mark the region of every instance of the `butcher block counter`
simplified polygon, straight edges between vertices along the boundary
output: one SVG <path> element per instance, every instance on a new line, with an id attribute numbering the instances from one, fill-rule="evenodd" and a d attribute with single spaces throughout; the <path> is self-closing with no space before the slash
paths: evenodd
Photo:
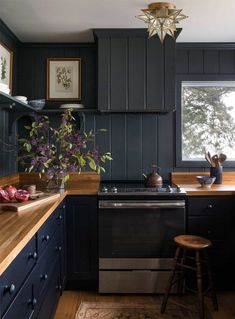
<path id="1" fill-rule="evenodd" d="M 0 212 L 0 276 L 14 259 L 50 216 L 67 195 L 93 195 L 97 194 L 99 186 L 99 175 L 91 173 L 85 173 L 80 175 L 78 180 L 77 174 L 73 174 L 68 185 L 67 189 L 61 192 L 57 191 L 52 191 L 52 194 L 56 192 L 60 194 L 60 197 L 50 202 L 27 209 L 19 213 L 5 210 Z M 33 184 L 37 183 L 37 189 L 43 190 L 46 184 L 36 179 L 36 174 L 28 174 L 22 173 L 20 174 L 16 174 L 8 177 L 0 178 L 0 187 L 9 184 L 19 187 L 23 185 Z"/>
<path id="2" fill-rule="evenodd" d="M 231 195 L 235 195 L 235 172 L 224 172 L 223 175 L 223 184 L 214 184 L 209 188 L 202 188 L 196 179 L 196 176 L 207 175 L 209 175 L 209 172 L 189 172 L 191 173 L 183 172 L 173 172 L 172 174 L 171 172 L 171 177 L 172 183 L 173 183 L 180 187 L 184 188 L 187 193 L 188 196 L 216 196 Z"/>

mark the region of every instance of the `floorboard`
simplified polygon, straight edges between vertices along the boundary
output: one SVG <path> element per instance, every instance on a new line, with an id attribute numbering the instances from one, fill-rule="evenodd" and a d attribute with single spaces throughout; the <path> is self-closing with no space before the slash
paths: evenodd
<path id="1" fill-rule="evenodd" d="M 160 296 L 152 295 L 100 295 L 96 292 L 74 291 L 65 291 L 60 299 L 56 312 L 54 319 L 74 319 L 78 308 L 81 301 L 105 301 L 116 302 L 120 301 L 129 303 L 134 302 L 154 304 L 157 298 L 161 298 Z M 219 313 L 212 310 L 210 299 L 206 298 L 206 302 L 212 319 L 235 319 L 235 293 L 228 292 L 218 293 L 219 307 Z M 188 303 L 192 303 L 195 297 L 187 296 L 189 297 L 182 297 L 181 300 Z"/>

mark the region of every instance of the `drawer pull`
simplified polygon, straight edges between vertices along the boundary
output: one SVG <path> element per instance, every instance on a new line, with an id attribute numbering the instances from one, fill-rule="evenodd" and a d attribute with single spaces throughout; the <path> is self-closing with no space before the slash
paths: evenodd
<path id="1" fill-rule="evenodd" d="M 47 280 L 48 279 L 48 275 L 46 274 L 45 274 L 41 276 L 42 281 L 43 280 Z"/>
<path id="2" fill-rule="evenodd" d="M 211 205 L 210 203 L 208 206 L 208 209 L 212 209 L 213 207 L 212 203 Z"/>
<path id="3" fill-rule="evenodd" d="M 63 219 L 62 215 L 59 215 L 58 218 L 58 220 L 62 220 Z"/>
<path id="4" fill-rule="evenodd" d="M 37 299 L 35 298 L 33 298 L 32 303 L 32 304 L 34 307 L 37 303 Z"/>
<path id="5" fill-rule="evenodd" d="M 48 241 L 49 241 L 50 237 L 49 235 L 46 235 L 42 237 L 42 241 L 45 241 L 43 240 Z"/>
<path id="6" fill-rule="evenodd" d="M 37 303 L 37 299 L 35 298 L 31 299 L 28 300 L 28 305 L 32 307 L 33 310 L 34 308 Z"/>
<path id="7" fill-rule="evenodd" d="M 61 291 L 62 291 L 62 285 L 57 285 L 56 288 L 56 290 Z"/>
<path id="8" fill-rule="evenodd" d="M 61 207 L 64 209 L 67 207 L 64 205 Z"/>
<path id="9" fill-rule="evenodd" d="M 9 285 L 11 286 L 6 285 L 4 288 L 4 293 L 9 292 L 11 294 L 13 294 L 15 291 L 15 285 L 13 284 Z"/>
<path id="10" fill-rule="evenodd" d="M 62 247 L 61 246 L 57 246 L 56 249 L 56 251 L 62 251 Z"/>
<path id="11" fill-rule="evenodd" d="M 29 259 L 31 259 L 36 260 L 37 258 L 37 254 L 35 251 L 34 253 L 30 253 L 29 255 Z"/>

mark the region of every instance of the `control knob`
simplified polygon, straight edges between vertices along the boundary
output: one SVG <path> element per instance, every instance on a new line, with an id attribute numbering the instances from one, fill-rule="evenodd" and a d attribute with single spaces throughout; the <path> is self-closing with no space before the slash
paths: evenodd
<path id="1" fill-rule="evenodd" d="M 172 188 L 169 184 L 167 187 L 166 185 L 166 192 L 172 193 L 170 192 L 172 192 Z"/>
<path id="2" fill-rule="evenodd" d="M 117 193 L 118 191 L 116 187 L 114 187 L 116 186 L 112 187 L 111 191 L 114 193 Z"/>
<path id="3" fill-rule="evenodd" d="M 181 192 L 181 188 L 178 186 L 177 185 L 176 190 L 179 194 Z"/>
<path id="4" fill-rule="evenodd" d="M 102 192 L 107 193 L 108 193 L 108 191 L 107 187 L 104 186 L 102 189 Z"/>

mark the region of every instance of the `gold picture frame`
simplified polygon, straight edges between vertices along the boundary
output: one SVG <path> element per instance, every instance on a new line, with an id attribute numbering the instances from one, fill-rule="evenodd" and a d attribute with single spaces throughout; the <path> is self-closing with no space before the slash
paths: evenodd
<path id="1" fill-rule="evenodd" d="M 0 83 L 2 84 L 6 84 L 10 90 L 9 94 L 11 95 L 12 93 L 12 83 L 13 63 L 13 51 L 9 49 L 6 45 L 6 44 L 1 41 L 0 42 Z"/>
<path id="2" fill-rule="evenodd" d="M 47 58 L 47 100 L 81 100 L 81 58 Z"/>

